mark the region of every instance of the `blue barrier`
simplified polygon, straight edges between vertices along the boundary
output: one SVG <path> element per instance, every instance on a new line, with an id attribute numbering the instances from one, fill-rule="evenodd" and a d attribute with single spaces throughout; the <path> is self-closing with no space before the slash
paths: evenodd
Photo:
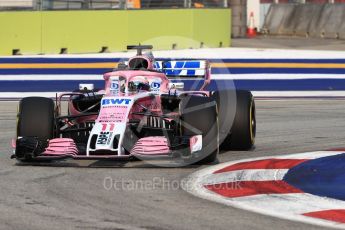
<path id="1" fill-rule="evenodd" d="M 210 59 L 212 67 L 212 74 L 214 79 L 209 87 L 209 90 L 214 90 L 218 87 L 223 85 L 224 81 L 232 80 L 237 89 L 245 89 L 255 91 L 340 91 L 345 90 L 345 59 L 270 59 Z M 123 59 L 117 58 L 93 58 L 39 57 L 30 58 L 24 57 L 16 57 L 12 58 L 0 58 L 0 92 L 53 92 L 70 91 L 76 89 L 80 82 L 93 83 L 98 87 L 103 87 L 102 74 L 110 71 Z M 185 81 L 186 89 L 190 89 L 193 83 L 189 81 Z M 83 80 L 80 75 L 85 75 L 87 80 Z M 312 74 L 318 74 L 318 77 L 313 78 Z M 233 75 L 237 75 L 235 79 L 231 79 Z M 293 77 L 298 76 L 303 76 L 298 79 Z M 79 75 L 78 79 L 74 78 L 75 75 Z M 93 76 L 92 80 L 86 76 Z M 64 79 L 59 79 L 60 76 L 64 76 Z M 159 59 L 162 60 L 171 60 L 169 59 Z M 16 76 L 15 80 L 12 76 Z"/>
<path id="2" fill-rule="evenodd" d="M 212 90 L 228 88 L 235 84 L 237 89 L 242 89 L 256 91 L 274 91 L 278 90 L 283 91 L 303 91 L 307 90 L 318 91 L 326 91 L 331 89 L 335 91 L 345 90 L 345 79 L 299 79 L 295 80 L 233 80 L 233 84 L 226 84 L 226 80 L 213 80 L 206 90 Z M 14 81 L 0 81 L 0 92 L 54 92 L 71 91 L 76 89 L 79 87 L 79 83 L 90 83 L 94 84 L 96 88 L 100 88 L 104 87 L 104 80 L 32 80 L 28 81 L 16 80 Z M 201 81 L 197 82 L 190 80 L 182 80 L 185 84 L 185 90 L 192 90 L 197 88 L 202 85 Z"/>

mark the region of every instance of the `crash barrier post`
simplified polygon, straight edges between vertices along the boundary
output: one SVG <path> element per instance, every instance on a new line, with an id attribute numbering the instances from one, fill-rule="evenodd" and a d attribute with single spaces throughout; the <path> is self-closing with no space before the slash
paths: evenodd
<path id="1" fill-rule="evenodd" d="M 227 5 L 231 8 L 232 14 L 231 33 L 232 38 L 246 37 L 247 23 L 247 1 L 239 0 L 229 0 L 229 5 Z"/>

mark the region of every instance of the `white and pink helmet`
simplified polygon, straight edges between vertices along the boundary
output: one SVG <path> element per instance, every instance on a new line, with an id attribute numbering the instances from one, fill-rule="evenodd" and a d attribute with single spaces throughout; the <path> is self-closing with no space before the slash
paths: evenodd
<path id="1" fill-rule="evenodd" d="M 128 83 L 128 91 L 131 92 L 146 91 L 150 91 L 150 84 L 147 78 L 143 76 L 134 76 Z"/>

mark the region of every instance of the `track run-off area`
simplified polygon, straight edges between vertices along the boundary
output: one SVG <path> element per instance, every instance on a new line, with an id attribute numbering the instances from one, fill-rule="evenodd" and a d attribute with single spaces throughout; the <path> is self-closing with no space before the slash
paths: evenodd
<path id="1" fill-rule="evenodd" d="M 26 166 L 16 164 L 16 160 L 11 160 L 12 149 L 10 143 L 15 134 L 17 102 L 0 102 L 1 143 L 0 148 L 0 179 L 1 183 L 0 202 L 0 223 L 2 229 L 150 229 L 288 229 L 325 229 L 325 227 L 268 216 L 217 203 L 194 196 L 182 189 L 181 183 L 190 175 L 209 166 L 192 166 L 184 168 L 157 168 L 140 161 L 130 162 L 110 162 L 88 161 L 77 162 L 71 161 L 50 165 Z M 222 152 L 219 157 L 219 163 L 271 156 L 282 156 L 290 154 L 340 148 L 345 147 L 344 116 L 345 99 L 290 99 L 288 100 L 257 100 L 257 136 L 255 149 L 247 152 Z"/>

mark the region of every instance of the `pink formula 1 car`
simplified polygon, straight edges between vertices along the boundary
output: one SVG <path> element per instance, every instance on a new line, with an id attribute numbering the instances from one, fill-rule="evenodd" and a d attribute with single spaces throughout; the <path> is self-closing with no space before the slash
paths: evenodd
<path id="1" fill-rule="evenodd" d="M 13 157 L 21 161 L 43 161 L 60 160 L 68 158 L 79 159 L 129 159 L 134 158 L 154 160 L 159 159 L 185 164 L 196 163 L 207 163 L 215 161 L 220 148 L 228 149 L 250 150 L 254 144 L 256 130 L 255 105 L 251 92 L 226 89 L 212 92 L 204 90 L 210 82 L 210 66 L 207 60 L 154 61 L 152 54 L 142 54 L 142 49 L 151 49 L 153 46 L 129 46 L 128 49 L 137 49 L 137 55 L 127 62 L 119 64 L 118 69 L 108 73 L 104 74 L 105 86 L 104 90 L 94 90 L 92 85 L 80 84 L 80 89 L 74 92 L 61 94 L 56 98 L 56 102 L 49 98 L 35 97 L 24 98 L 20 101 L 18 114 L 17 137 L 14 142 L 15 152 Z M 183 91 L 183 83 L 169 81 L 170 78 L 177 79 L 204 79 L 203 84 L 198 90 L 188 91 Z M 61 103 L 64 99 L 68 99 L 68 112 L 61 113 Z"/>

